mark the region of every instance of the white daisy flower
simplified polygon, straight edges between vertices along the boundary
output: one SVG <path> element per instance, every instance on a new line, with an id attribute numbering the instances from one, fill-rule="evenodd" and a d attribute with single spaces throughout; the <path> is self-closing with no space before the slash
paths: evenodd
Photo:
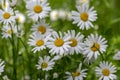
<path id="1" fill-rule="evenodd" d="M 115 54 L 113 57 L 114 60 L 120 60 L 120 51 L 119 51 L 116 53 Z"/>
<path id="2" fill-rule="evenodd" d="M 50 36 L 48 43 L 47 41 L 47 47 L 51 49 L 50 50 L 49 52 L 52 54 L 57 54 L 62 55 L 69 50 L 70 46 L 69 44 L 72 42 L 69 41 L 70 37 L 71 36 L 67 36 L 67 37 L 62 35 L 62 33 L 60 32 L 58 33 L 54 31 L 52 34 L 51 38 Z"/>
<path id="3" fill-rule="evenodd" d="M 78 68 L 75 72 L 69 73 L 71 72 L 66 72 L 67 76 L 66 77 L 67 79 L 65 80 L 83 80 L 84 77 L 86 77 L 87 73 L 86 74 L 87 69 L 81 69 L 82 67 L 82 63 L 80 63 Z"/>
<path id="4" fill-rule="evenodd" d="M 82 53 L 83 47 L 83 42 L 82 42 L 84 37 L 80 32 L 76 34 L 75 31 L 76 30 L 70 30 L 72 31 L 68 30 L 68 32 L 64 34 L 67 36 L 70 36 L 70 41 L 73 43 L 70 44 L 71 48 L 69 49 L 68 53 L 73 54 L 74 54 L 75 51 L 78 55 L 78 53 Z"/>
<path id="5" fill-rule="evenodd" d="M 50 19 L 53 21 L 57 21 L 59 17 L 59 13 L 58 15 L 59 12 L 56 10 L 54 10 L 50 12 Z"/>
<path id="6" fill-rule="evenodd" d="M 42 35 L 39 33 L 34 33 L 30 35 L 30 38 L 28 43 L 29 45 L 34 47 L 32 50 L 35 54 L 36 52 L 41 50 L 46 49 L 46 42 L 48 41 L 49 37 L 49 35 L 46 37 Z"/>
<path id="7" fill-rule="evenodd" d="M 50 59 L 50 56 L 44 56 L 44 58 L 40 57 L 39 56 L 39 61 L 37 65 L 36 64 L 37 68 L 38 69 L 42 69 L 43 71 L 47 71 L 52 69 L 53 68 L 55 63 L 54 60 Z"/>
<path id="8" fill-rule="evenodd" d="M 16 14 L 17 19 L 16 17 L 18 23 L 24 23 L 26 18 L 25 18 L 24 14 L 20 13 Z"/>
<path id="9" fill-rule="evenodd" d="M 76 6 L 76 7 L 78 11 L 79 12 L 73 11 L 72 12 L 72 17 L 74 21 L 73 20 L 73 24 L 76 24 L 76 22 L 78 27 L 79 25 L 79 28 L 83 30 L 86 29 L 87 30 L 91 27 L 93 27 L 93 24 L 90 22 L 96 21 L 97 17 L 97 14 L 95 10 L 94 11 L 94 7 L 91 7 L 90 10 L 88 4 L 84 4 L 81 6 Z"/>
<path id="10" fill-rule="evenodd" d="M 86 3 L 89 4 L 89 0 L 76 0 L 76 5 L 81 6 L 81 5 Z"/>
<path id="11" fill-rule="evenodd" d="M 4 60 L 3 62 L 0 58 L 0 76 L 3 71 L 4 73 L 4 69 L 5 65 L 4 64 Z"/>
<path id="12" fill-rule="evenodd" d="M 73 20 L 72 19 L 72 15 L 71 12 L 66 12 L 68 22 L 69 21 Z"/>
<path id="13" fill-rule="evenodd" d="M 59 10 L 58 15 L 59 19 L 64 20 L 66 19 L 67 15 L 65 10 Z"/>
<path id="14" fill-rule="evenodd" d="M 98 36 L 98 34 L 94 34 L 96 35 L 92 34 L 90 35 L 86 38 L 86 39 L 84 43 L 84 47 L 83 54 L 90 60 L 93 58 L 97 59 L 98 55 L 100 55 L 101 52 L 101 54 L 106 51 L 107 46 L 106 42 L 107 43 L 106 39 L 104 38 L 101 37 L 103 36 Z"/>
<path id="15" fill-rule="evenodd" d="M 6 7 L 8 8 L 4 8 L 3 10 L 0 10 L 0 22 L 2 22 L 4 24 L 10 24 L 15 23 L 15 19 L 16 19 L 15 13 L 18 13 L 16 11 L 14 12 L 12 11 L 14 10 L 9 7 Z"/>
<path id="16" fill-rule="evenodd" d="M 46 23 L 45 20 L 42 20 L 36 24 L 34 24 L 31 30 L 38 33 L 41 33 L 41 35 L 49 36 L 47 35 L 51 34 L 52 30 L 52 28 L 51 30 L 49 24 Z"/>
<path id="17" fill-rule="evenodd" d="M 56 71 L 55 73 L 54 71 L 53 76 L 54 79 L 59 77 L 59 75 Z"/>
<path id="18" fill-rule="evenodd" d="M 9 1 L 7 0 L 0 0 L 1 4 L 3 9 L 5 9 L 10 6 L 9 3 Z"/>
<path id="19" fill-rule="evenodd" d="M 12 24 L 13 25 L 7 25 L 3 26 L 2 31 L 2 38 L 6 38 L 10 37 L 11 39 L 12 34 L 16 34 L 17 32 L 17 26 L 16 26 Z"/>
<path id="20" fill-rule="evenodd" d="M 27 2 L 25 3 L 27 3 L 26 7 L 28 10 L 28 16 L 32 18 L 34 21 L 38 21 L 38 19 L 42 19 L 46 17 L 47 15 L 48 17 L 48 12 L 52 9 L 49 7 L 49 3 L 47 3 L 47 0 L 42 1 L 42 2 L 39 0 L 32 0 Z"/>
<path id="21" fill-rule="evenodd" d="M 114 73 L 116 72 L 116 68 L 113 64 L 112 66 L 112 63 L 110 63 L 103 61 L 102 63 L 101 61 L 99 67 L 95 67 L 97 68 L 95 69 L 97 77 L 99 77 L 99 80 L 113 80 L 117 78 L 115 74 Z"/>
<path id="22" fill-rule="evenodd" d="M 3 80 L 10 80 L 7 75 L 5 75 L 1 78 L 3 78 Z"/>

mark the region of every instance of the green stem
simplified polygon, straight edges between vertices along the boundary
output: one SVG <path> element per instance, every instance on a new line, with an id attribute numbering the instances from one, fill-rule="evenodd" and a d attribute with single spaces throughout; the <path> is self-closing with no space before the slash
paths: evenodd
<path id="1" fill-rule="evenodd" d="M 12 47 L 13 59 L 13 80 L 17 80 L 17 69 L 16 62 L 17 58 L 15 50 L 15 46 L 14 39 L 14 34 L 12 32 L 12 40 L 11 38 Z M 11 30 L 13 30 L 12 27 L 11 25 Z"/>
<path id="2" fill-rule="evenodd" d="M 20 40 L 24 47 L 27 54 L 28 59 L 29 71 L 30 80 L 32 80 L 32 77 L 31 68 L 32 70 L 31 65 L 31 57 L 28 51 L 27 47 L 24 43 L 22 39 L 20 37 Z"/>
<path id="3" fill-rule="evenodd" d="M 105 60 L 105 59 L 102 53 L 98 50 L 102 58 L 102 61 Z"/>

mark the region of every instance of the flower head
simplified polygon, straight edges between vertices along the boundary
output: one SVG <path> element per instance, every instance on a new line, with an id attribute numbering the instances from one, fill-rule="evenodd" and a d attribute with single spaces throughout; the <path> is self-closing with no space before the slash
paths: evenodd
<path id="1" fill-rule="evenodd" d="M 49 24 L 46 23 L 45 20 L 42 20 L 36 24 L 34 24 L 31 30 L 34 32 L 41 33 L 41 35 L 49 36 L 47 35 L 51 34 L 52 30 L 52 28 L 51 30 Z"/>
<path id="2" fill-rule="evenodd" d="M 28 43 L 29 45 L 34 47 L 32 50 L 35 54 L 36 52 L 41 50 L 46 49 L 46 42 L 48 41 L 49 37 L 49 36 L 46 37 L 42 35 L 39 33 L 34 33 L 30 35 L 30 38 Z"/>
<path id="3" fill-rule="evenodd" d="M 116 68 L 113 64 L 112 66 L 112 63 L 110 63 L 103 61 L 102 63 L 101 61 L 99 67 L 96 67 L 95 72 L 96 70 L 96 74 L 99 78 L 99 80 L 113 80 L 117 78 L 115 74 L 114 73 L 116 72 Z"/>
<path id="4" fill-rule="evenodd" d="M 91 22 L 95 21 L 97 18 L 97 14 L 95 10 L 94 11 L 94 7 L 91 7 L 90 10 L 88 4 L 84 4 L 81 6 L 77 6 L 77 8 L 78 12 L 74 11 L 72 11 L 72 17 L 74 21 L 73 20 L 73 24 L 79 23 L 76 25 L 79 26 L 80 29 L 84 30 L 84 29 L 88 30 L 90 27 L 94 27 L 93 26 Z"/>
<path id="5" fill-rule="evenodd" d="M 74 54 L 75 51 L 78 55 L 78 53 L 82 53 L 83 47 L 83 42 L 82 42 L 84 37 L 80 32 L 76 34 L 75 31 L 76 30 L 71 30 L 70 32 L 69 29 L 67 33 L 65 33 L 66 36 L 70 36 L 69 42 L 70 41 L 71 41 L 71 45 L 70 43 L 71 48 L 69 49 L 68 53 L 73 54 Z"/>
<path id="6" fill-rule="evenodd" d="M 95 34 L 90 34 L 86 39 L 84 43 L 84 48 L 83 53 L 90 61 L 91 59 L 92 58 L 97 59 L 98 55 L 100 55 L 100 53 L 102 53 L 106 51 L 107 46 L 106 42 L 107 44 L 107 42 L 104 37 L 103 39 L 101 35 L 100 37 L 98 34 L 93 35 Z"/>
<path id="7" fill-rule="evenodd" d="M 49 39 L 49 41 L 47 43 L 47 47 L 51 49 L 50 50 L 49 52 L 52 54 L 57 54 L 62 55 L 69 50 L 70 46 L 69 44 L 72 42 L 69 41 L 70 37 L 71 36 L 67 36 L 67 37 L 62 35 L 62 33 L 60 32 L 58 33 L 54 31 Z"/>
<path id="8" fill-rule="evenodd" d="M 87 73 L 86 74 L 87 69 L 81 69 L 82 67 L 82 63 L 80 63 L 78 68 L 75 72 L 69 73 L 71 72 L 67 72 L 65 73 L 69 76 L 66 76 L 67 80 L 74 80 L 72 79 L 77 80 L 83 80 L 84 77 L 86 77 Z"/>
<path id="9" fill-rule="evenodd" d="M 120 60 L 120 51 L 119 51 L 116 53 L 115 54 L 113 57 L 114 60 Z"/>
<path id="10" fill-rule="evenodd" d="M 38 0 L 32 0 L 27 2 L 25 3 L 27 3 L 26 7 L 28 10 L 28 16 L 32 18 L 33 20 L 38 21 L 38 19 L 42 19 L 46 17 L 48 14 L 48 12 L 52 9 L 49 7 L 49 3 L 47 3 L 47 0 L 42 1 Z"/>
<path id="11" fill-rule="evenodd" d="M 4 10 L 0 10 L 0 22 L 2 22 L 4 24 L 10 24 L 15 23 L 16 16 L 15 17 L 14 12 L 16 15 L 17 12 L 18 11 L 13 12 L 13 9 L 9 7 L 6 8 L 2 9 Z"/>
<path id="12" fill-rule="evenodd" d="M 17 32 L 17 26 L 13 25 L 4 25 L 2 29 L 3 33 L 2 31 L 2 38 L 7 38 L 12 36 L 12 34 L 16 34 Z"/>
<path id="13" fill-rule="evenodd" d="M 44 56 L 44 58 L 40 57 L 39 56 L 39 61 L 37 65 L 36 64 L 37 68 L 38 69 L 42 69 L 43 71 L 47 71 L 52 69 L 55 63 L 54 60 L 50 59 L 50 56 Z"/>

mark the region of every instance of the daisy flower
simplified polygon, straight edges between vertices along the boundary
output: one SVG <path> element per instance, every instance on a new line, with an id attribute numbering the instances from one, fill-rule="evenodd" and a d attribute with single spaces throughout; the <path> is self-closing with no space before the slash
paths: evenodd
<path id="1" fill-rule="evenodd" d="M 72 11 L 72 17 L 74 21 L 73 20 L 73 24 L 76 24 L 77 22 L 77 27 L 78 25 L 80 29 L 84 30 L 85 28 L 87 30 L 91 27 L 93 27 L 93 24 L 90 22 L 96 21 L 97 17 L 97 14 L 95 10 L 94 11 L 94 7 L 91 7 L 90 10 L 88 4 L 84 4 L 81 6 L 76 6 L 76 7 L 78 11 L 79 12 L 75 11 Z"/>
<path id="2" fill-rule="evenodd" d="M 58 33 L 54 31 L 49 39 L 49 41 L 47 43 L 47 47 L 51 49 L 50 50 L 49 52 L 52 54 L 57 54 L 62 55 L 69 50 L 70 46 L 69 44 L 72 42 L 69 41 L 70 37 L 71 36 L 63 36 L 61 32 Z"/>
<path id="3" fill-rule="evenodd" d="M 48 14 L 48 12 L 52 9 L 49 7 L 49 3 L 47 3 L 47 0 L 39 1 L 41 0 L 32 0 L 25 3 L 27 3 L 26 6 L 27 10 L 28 8 L 28 16 L 30 17 L 35 21 L 36 21 L 40 18 L 41 19 L 45 18 Z"/>
<path id="4" fill-rule="evenodd" d="M 112 63 L 110 63 L 103 61 L 102 63 L 101 61 L 99 67 L 96 67 L 95 72 L 96 70 L 96 74 L 99 78 L 99 80 L 113 80 L 117 78 L 115 74 L 114 73 L 116 72 L 116 68 L 113 64 L 112 66 Z"/>
<path id="5" fill-rule="evenodd" d="M 42 69 L 43 71 L 47 71 L 52 69 L 55 63 L 54 60 L 50 59 L 50 56 L 44 56 L 44 58 L 40 57 L 39 56 L 39 61 L 37 65 L 36 64 L 37 68 L 38 69 Z"/>
<path id="6" fill-rule="evenodd" d="M 5 65 L 4 64 L 4 60 L 3 62 L 0 58 L 0 76 L 3 71 L 4 73 L 4 69 Z"/>
<path id="7" fill-rule="evenodd" d="M 49 36 L 46 37 L 42 35 L 39 33 L 34 33 L 30 35 L 30 38 L 28 43 L 29 45 L 34 47 L 32 50 L 35 54 L 36 52 L 41 50 L 46 49 L 46 42 L 48 41 L 49 37 Z"/>
<path id="8" fill-rule="evenodd" d="M 58 10 L 52 10 L 50 13 L 50 19 L 53 21 L 57 21 L 59 19 L 59 15 L 58 12 L 59 14 Z"/>
<path id="9" fill-rule="evenodd" d="M 68 32 L 64 34 L 67 36 L 70 36 L 70 41 L 73 43 L 70 44 L 71 48 L 69 49 L 68 53 L 73 54 L 74 54 L 75 51 L 77 54 L 82 52 L 83 48 L 82 45 L 83 47 L 83 42 L 82 42 L 84 37 L 80 32 L 76 34 L 75 31 L 76 30 L 70 30 L 72 31 L 68 30 Z"/>
<path id="10" fill-rule="evenodd" d="M 89 4 L 89 0 L 76 0 L 76 5 L 81 6 L 81 5 L 86 3 Z"/>
<path id="11" fill-rule="evenodd" d="M 13 12 L 13 11 L 14 10 L 9 7 L 5 8 L 2 9 L 4 10 L 0 10 L 0 22 L 2 22 L 4 24 L 10 24 L 15 23 L 16 16 L 13 14 L 17 13 L 17 11 Z"/>
<path id="12" fill-rule="evenodd" d="M 71 72 L 67 72 L 65 73 L 69 76 L 66 76 L 67 79 L 65 80 L 83 80 L 84 77 L 86 77 L 87 73 L 86 74 L 87 69 L 81 69 L 82 67 L 82 63 L 80 63 L 78 68 L 75 72 L 69 73 Z"/>
<path id="13" fill-rule="evenodd" d="M 47 35 L 51 34 L 52 30 L 52 28 L 51 30 L 49 24 L 46 23 L 45 20 L 41 20 L 41 21 L 34 25 L 33 26 L 31 30 L 38 33 L 41 33 L 41 35 L 49 36 Z"/>
<path id="14" fill-rule="evenodd" d="M 98 55 L 100 55 L 101 52 L 101 54 L 106 51 L 107 45 L 106 44 L 107 42 L 105 38 L 102 38 L 102 36 L 100 36 L 97 34 L 93 35 L 95 34 L 90 34 L 86 39 L 84 43 L 84 47 L 83 54 L 90 60 L 93 58 L 97 59 Z"/>
<path id="15" fill-rule="evenodd" d="M 113 57 L 114 60 L 120 60 L 120 51 L 119 51 L 116 53 L 115 54 Z"/>
<path id="16" fill-rule="evenodd" d="M 2 38 L 7 38 L 12 36 L 12 33 L 16 34 L 17 32 L 17 26 L 16 26 L 12 24 L 11 26 L 9 25 L 7 25 L 3 26 L 2 31 Z"/>
<path id="17" fill-rule="evenodd" d="M 24 15 L 25 14 L 23 14 L 19 12 L 17 13 L 19 14 L 16 14 L 17 19 L 16 17 L 18 23 L 24 23 L 26 19 Z"/>

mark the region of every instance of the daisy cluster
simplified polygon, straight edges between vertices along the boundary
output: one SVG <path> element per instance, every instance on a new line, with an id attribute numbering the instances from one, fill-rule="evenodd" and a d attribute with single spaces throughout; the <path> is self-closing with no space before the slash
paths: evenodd
<path id="1" fill-rule="evenodd" d="M 26 2 L 27 16 L 32 20 L 33 24 L 31 26 L 31 33 L 29 36 L 28 43 L 27 43 L 30 47 L 31 51 L 29 52 L 34 53 L 36 53 L 32 55 L 37 55 L 38 59 L 36 65 L 34 65 L 38 71 L 37 73 L 42 73 L 39 75 L 45 75 L 44 79 L 47 80 L 52 80 L 48 78 L 52 75 L 49 73 L 53 73 L 53 78 L 59 80 L 59 74 L 65 74 L 64 79 L 69 80 L 84 80 L 92 69 L 91 70 L 91 65 L 95 63 L 98 64 L 93 68 L 96 76 L 97 77 L 101 80 L 113 80 L 118 78 L 115 74 L 117 72 L 117 68 L 115 66 L 112 62 L 107 61 L 105 56 L 107 48 L 108 47 L 106 38 L 105 38 L 97 33 L 92 33 L 88 35 L 83 34 L 80 30 L 89 30 L 89 29 L 94 27 L 93 21 L 94 23 L 97 19 L 97 12 L 94 8 L 89 6 L 89 0 L 77 0 L 76 5 L 76 10 L 73 10 L 70 12 L 52 10 L 47 0 L 24 0 L 25 4 Z M 18 38 L 22 38 L 23 34 L 24 34 L 22 25 L 25 21 L 25 19 L 24 15 L 19 12 L 15 7 L 16 6 L 17 0 L 11 0 L 13 1 L 6 0 L 2 0 L 1 3 L 2 3 L 2 7 L 0 10 L 0 22 L 2 25 L 2 38 L 13 40 L 17 39 Z M 47 18 L 50 12 L 50 18 L 53 22 L 59 18 L 65 20 L 66 17 L 69 20 L 73 20 L 73 25 L 77 25 L 79 30 L 78 32 L 74 29 L 68 30 L 64 32 L 62 31 L 55 31 L 52 27 L 47 21 Z M 67 58 L 66 57 L 72 61 L 74 60 L 77 61 L 77 66 L 72 66 L 72 70 L 68 68 L 63 71 L 65 73 L 59 73 L 59 71 L 55 72 L 54 69 L 56 69 L 57 64 L 59 66 L 61 65 L 65 67 L 67 67 L 63 65 L 69 63 L 67 64 L 71 65 L 71 63 L 65 61 L 68 61 L 63 58 Z M 0 75 L 4 70 L 4 62 L 3 60 L 2 62 L 0 58 Z M 76 56 L 82 58 L 81 61 L 78 61 L 71 56 Z M 119 51 L 115 56 L 120 55 Z M 5 79 L 9 77 L 5 76 L 2 78 Z M 59 64 L 60 61 L 64 63 L 65 64 Z M 120 56 L 116 59 L 119 60 Z M 14 37 L 15 34 L 17 38 Z"/>
<path id="2" fill-rule="evenodd" d="M 35 20 L 35 25 L 34 23 L 31 29 L 32 33 L 29 39 L 28 44 L 33 47 L 32 49 L 33 53 L 37 53 L 37 54 L 41 51 L 48 49 L 49 51 L 47 52 L 51 55 L 49 56 L 44 55 L 44 57 L 41 57 L 40 55 L 39 60 L 37 66 L 36 64 L 37 69 L 40 69 L 44 71 L 48 71 L 52 69 L 53 69 L 54 66 L 56 61 L 57 60 L 62 58 L 60 57 L 77 54 L 83 55 L 84 62 L 90 64 L 91 64 L 97 60 L 99 56 L 100 57 L 101 57 L 105 54 L 107 46 L 108 46 L 107 43 L 106 39 L 96 33 L 96 34 L 91 33 L 91 34 L 86 37 L 80 32 L 76 32 L 75 30 L 68 30 L 67 32 L 63 32 L 59 31 L 58 32 L 51 28 L 51 27 L 48 23 L 47 24 L 45 19 L 51 9 L 47 0 L 42 1 L 40 0 L 29 0 L 31 1 L 26 1 L 26 7 L 28 10 L 28 16 L 34 20 Z M 73 20 L 73 24 L 77 24 L 78 28 L 82 30 L 87 30 L 92 27 L 94 27 L 95 26 L 91 23 L 97 20 L 97 14 L 93 7 L 89 8 L 89 6 L 88 2 L 81 5 L 77 5 L 76 7 L 78 11 L 72 11 L 71 16 L 71 17 Z M 100 62 L 100 67 L 96 67 L 95 72 L 96 70 L 96 74 L 99 78 L 99 80 L 103 80 L 116 79 L 116 75 L 113 74 L 116 72 L 116 67 L 110 63 L 109 65 L 108 61 L 102 61 L 104 62 Z M 77 70 L 72 72 L 67 71 L 64 73 L 68 76 L 64 77 L 68 80 L 82 80 L 87 76 L 87 72 L 85 72 L 89 69 L 80 69 L 82 68 L 82 64 L 81 61 Z M 59 15 L 58 15 L 56 11 L 54 11 L 55 16 L 53 20 L 56 20 Z M 50 56 L 54 56 L 51 60 L 51 57 Z M 50 15 L 52 16 L 52 12 Z"/>

